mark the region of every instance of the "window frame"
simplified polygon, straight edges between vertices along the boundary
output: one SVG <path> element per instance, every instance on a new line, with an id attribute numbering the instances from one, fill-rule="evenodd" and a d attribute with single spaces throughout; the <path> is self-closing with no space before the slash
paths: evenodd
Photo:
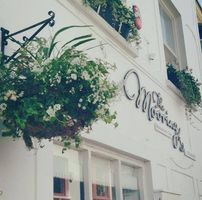
<path id="1" fill-rule="evenodd" d="M 138 171 L 138 187 L 140 195 L 140 199 L 143 200 L 152 192 L 152 185 L 149 184 L 149 188 L 147 181 L 151 175 L 150 170 L 148 170 L 148 166 L 150 166 L 149 162 L 150 161 L 146 162 L 126 153 L 122 152 L 118 150 L 111 150 L 110 148 L 104 147 L 101 145 L 95 145 L 86 141 L 85 142 L 80 149 L 74 149 L 74 148 L 71 150 L 77 151 L 81 153 L 83 158 L 85 161 L 82 167 L 84 175 L 84 181 L 83 179 L 84 185 L 84 191 L 85 197 L 84 195 L 85 200 L 93 200 L 93 187 L 92 172 L 91 168 L 92 164 L 92 156 L 98 156 L 98 157 L 112 161 L 115 166 L 115 180 L 114 185 L 116 189 L 115 191 L 116 199 L 119 200 L 123 200 L 122 188 L 121 179 L 121 166 L 122 164 L 130 166 L 136 168 Z M 111 200 L 112 196 L 111 192 L 109 187 L 109 191 L 109 192 L 106 198 L 105 196 L 102 200 Z M 57 197 L 56 195 L 55 199 L 64 200 L 71 198 L 69 197 Z M 55 141 L 54 145 L 59 146 L 60 146 L 62 150 L 62 145 Z M 58 151 L 55 151 L 57 152 L 52 155 L 57 155 Z M 97 197 L 101 198 L 99 197 L 101 196 L 94 196 L 98 199 Z"/>
<path id="2" fill-rule="evenodd" d="M 57 177 L 53 177 L 53 179 L 56 178 L 62 179 L 64 182 L 64 184 L 63 191 L 64 189 L 63 193 L 55 193 L 53 190 L 53 199 L 56 200 L 68 200 L 69 199 L 67 195 L 68 195 L 68 179 Z M 54 185 L 54 182 L 53 183 Z"/>
<path id="3" fill-rule="evenodd" d="M 160 0 L 159 3 L 159 9 L 160 23 L 161 21 L 161 13 L 160 15 L 161 10 L 161 8 L 170 19 L 172 24 L 172 28 L 175 49 L 176 52 L 173 51 L 169 46 L 169 45 L 164 42 L 163 35 L 163 29 L 162 24 L 160 24 L 161 28 L 161 33 L 163 41 L 163 47 L 167 49 L 170 54 L 175 58 L 174 62 L 175 62 L 174 64 L 177 70 L 178 69 L 182 69 L 181 57 L 179 51 L 180 51 L 179 46 L 178 40 L 177 38 L 179 37 L 177 31 L 177 17 L 172 8 L 167 5 L 166 4 L 166 3 L 162 1 L 164 0 Z M 165 49 L 164 51 L 165 61 L 166 61 Z"/>
<path id="4" fill-rule="evenodd" d="M 110 187 L 108 186 L 104 186 L 107 190 L 107 194 L 105 196 L 101 196 L 97 195 L 97 184 L 92 184 L 92 196 L 93 200 L 111 200 L 111 198 Z"/>
<path id="5" fill-rule="evenodd" d="M 64 181 L 64 185 L 62 189 L 63 189 L 63 192 L 61 193 L 55 193 L 54 191 L 54 196 L 60 196 L 65 197 L 66 196 L 68 192 L 68 188 L 67 179 L 58 177 L 54 177 L 52 178 L 57 178 L 63 180 Z"/>

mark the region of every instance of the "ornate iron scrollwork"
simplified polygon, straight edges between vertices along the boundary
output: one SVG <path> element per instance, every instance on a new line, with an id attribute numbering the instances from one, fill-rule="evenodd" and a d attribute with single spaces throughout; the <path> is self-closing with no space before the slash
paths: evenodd
<path id="1" fill-rule="evenodd" d="M 53 11 L 49 11 L 48 14 L 50 17 L 40 22 L 23 29 L 19 31 L 9 34 L 9 30 L 6 29 L 2 27 L 0 30 L 1 30 L 1 48 L 2 58 L 1 62 L 3 63 L 7 63 L 11 60 L 15 58 L 18 53 L 20 49 L 21 48 L 25 47 L 30 41 L 32 41 L 41 30 L 48 25 L 51 27 L 54 26 L 55 22 L 54 17 L 55 19 L 55 14 Z M 8 40 L 12 41 L 14 40 L 13 37 L 19 34 L 27 31 L 33 28 L 37 27 L 40 26 L 30 37 L 23 36 L 22 41 L 23 39 L 23 42 L 19 42 L 20 48 L 17 49 L 11 56 L 5 55 L 5 46 L 9 45 L 8 44 Z"/>

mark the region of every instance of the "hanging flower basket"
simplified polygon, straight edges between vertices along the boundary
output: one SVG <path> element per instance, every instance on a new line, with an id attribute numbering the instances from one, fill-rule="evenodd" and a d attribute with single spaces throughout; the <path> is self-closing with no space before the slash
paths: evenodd
<path id="1" fill-rule="evenodd" d="M 84 35 L 73 39 L 62 46 L 57 52 L 53 51 L 57 44 L 56 37 L 63 31 L 73 27 L 73 26 L 63 28 L 56 33 L 52 41 L 48 43 L 44 38 L 37 38 L 26 46 L 26 48 L 21 48 L 16 59 L 5 65 L 1 64 L 0 69 L 0 116 L 3 122 L 5 128 L 2 132 L 3 136 L 19 137 L 23 137 L 25 143 L 28 148 L 32 148 L 33 146 L 31 138 L 44 139 L 50 139 L 60 136 L 67 147 L 73 139 L 78 146 L 79 142 L 79 134 L 82 130 L 89 129 L 95 121 L 101 119 L 108 123 L 115 123 L 116 113 L 109 110 L 110 105 L 109 103 L 117 94 L 117 85 L 113 82 L 109 80 L 109 73 L 116 67 L 106 62 L 99 59 L 90 59 L 84 52 L 76 50 L 77 46 L 95 39 L 88 35 Z M 66 46 L 74 43 L 72 46 Z"/>

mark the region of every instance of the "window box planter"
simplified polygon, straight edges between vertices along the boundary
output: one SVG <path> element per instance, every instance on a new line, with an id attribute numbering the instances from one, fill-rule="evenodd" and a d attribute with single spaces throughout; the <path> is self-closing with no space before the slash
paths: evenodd
<path id="1" fill-rule="evenodd" d="M 124 6 L 122 2 L 118 0 L 118 1 L 103 0 L 101 5 L 99 0 L 95 1 L 91 0 L 85 0 L 85 4 L 86 3 L 93 9 L 103 18 L 104 18 L 107 23 L 118 32 L 119 32 L 121 36 L 127 40 L 132 41 L 136 41 L 137 44 L 141 43 L 140 42 L 140 38 L 137 27 L 136 27 L 134 23 L 135 17 L 133 12 L 131 8 L 131 10 L 125 6 Z"/>
<path id="2" fill-rule="evenodd" d="M 169 80 L 179 89 L 180 89 L 180 85 L 179 80 L 177 76 L 177 70 L 169 65 L 167 69 L 167 73 L 168 79 Z"/>
<path id="3" fill-rule="evenodd" d="M 185 70 L 178 70 L 173 67 L 173 65 L 169 64 L 167 66 L 167 71 L 168 79 L 175 85 L 177 89 L 179 89 L 185 101 L 187 110 L 190 112 L 195 112 L 197 109 L 197 107 L 201 106 L 202 98 L 201 100 L 200 85 L 201 85 L 195 77 L 193 76 L 191 71 Z"/>

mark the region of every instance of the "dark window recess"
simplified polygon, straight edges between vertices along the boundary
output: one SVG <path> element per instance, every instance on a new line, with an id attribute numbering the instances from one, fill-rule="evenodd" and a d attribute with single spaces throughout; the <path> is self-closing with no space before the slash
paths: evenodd
<path id="1" fill-rule="evenodd" d="M 66 188 L 65 179 L 54 177 L 54 194 L 58 194 L 64 196 L 66 195 L 66 189 L 65 186 Z"/>
<path id="2" fill-rule="evenodd" d="M 80 200 L 84 200 L 85 193 L 84 192 L 84 182 L 80 182 Z"/>
<path id="3" fill-rule="evenodd" d="M 112 200 L 116 200 L 116 192 L 115 187 L 112 187 Z"/>
<path id="4" fill-rule="evenodd" d="M 200 23 L 198 24 L 199 32 L 200 40 L 201 48 L 202 50 L 202 23 Z"/>
<path id="5" fill-rule="evenodd" d="M 179 89 L 180 89 L 180 85 L 179 80 L 176 73 L 178 71 L 174 68 L 169 67 L 167 68 L 167 72 L 168 80 L 169 80 Z"/>
<path id="6" fill-rule="evenodd" d="M 198 25 L 199 31 L 200 39 L 202 39 L 202 23 L 199 23 Z"/>

